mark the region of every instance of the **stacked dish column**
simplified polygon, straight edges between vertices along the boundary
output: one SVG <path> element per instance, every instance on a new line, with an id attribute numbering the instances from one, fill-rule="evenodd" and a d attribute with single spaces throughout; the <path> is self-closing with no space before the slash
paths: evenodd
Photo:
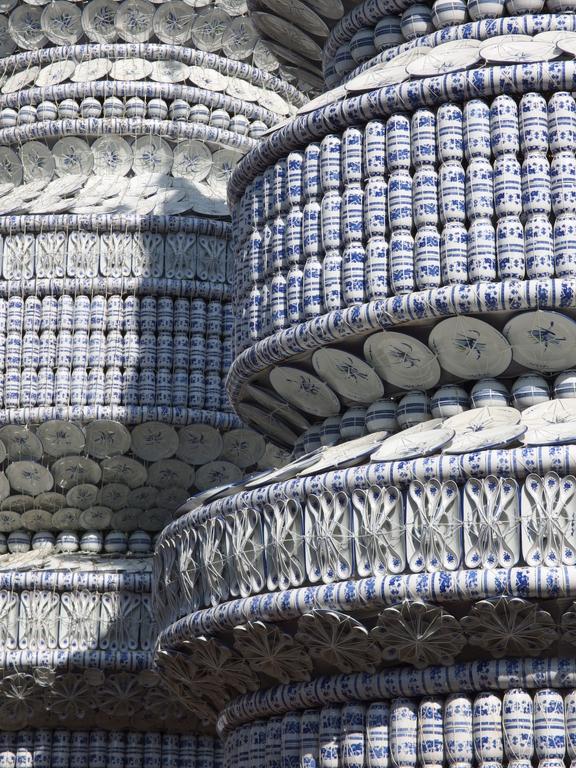
<path id="1" fill-rule="evenodd" d="M 0 16 L 2 71 L 0 102 L 0 553 L 5 559 L 0 597 L 0 682 L 3 712 L 0 735 L 0 761 L 3 765 L 209 767 L 221 763 L 221 748 L 199 719 L 174 702 L 151 665 L 155 631 L 150 600 L 151 556 L 158 532 L 175 517 L 190 495 L 238 482 L 247 473 L 285 461 L 282 451 L 242 424 L 230 406 L 223 382 L 233 357 L 234 311 L 231 299 L 234 265 L 225 185 L 234 166 L 274 124 L 296 112 L 317 82 L 290 70 L 260 40 L 243 2 L 151 3 L 146 0 L 71 2 L 58 0 L 49 4 L 6 3 Z"/>
<path id="2" fill-rule="evenodd" d="M 409 5 L 360 3 L 333 28 L 323 53 L 328 90 L 253 150 L 230 177 L 229 198 L 233 211 L 236 311 L 235 358 L 228 377 L 229 396 L 240 418 L 281 446 L 293 449 L 293 463 L 242 483 L 235 494 L 205 501 L 166 528 L 159 537 L 153 588 L 159 629 L 156 660 L 165 684 L 224 738 L 226 765 L 478 765 L 572 760 L 574 641 L 574 536 L 576 409 L 573 234 L 576 203 L 573 31 L 569 5 L 504 3 Z"/>

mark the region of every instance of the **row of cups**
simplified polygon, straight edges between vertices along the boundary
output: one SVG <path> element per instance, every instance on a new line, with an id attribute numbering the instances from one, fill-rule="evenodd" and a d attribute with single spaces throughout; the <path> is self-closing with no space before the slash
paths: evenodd
<path id="1" fill-rule="evenodd" d="M 369 406 L 352 406 L 338 416 L 331 417 L 305 431 L 299 438 L 295 447 L 295 457 L 318 448 L 357 438 L 369 433 L 384 431 L 395 432 L 414 426 L 434 418 L 448 418 L 474 408 L 511 406 L 520 411 L 552 399 L 576 399 L 576 371 L 569 370 L 559 374 L 552 382 L 537 372 L 530 372 L 520 376 L 510 386 L 501 379 L 482 379 L 475 383 L 469 392 L 461 385 L 446 385 L 439 388 L 431 395 L 419 390 L 411 391 L 397 401 L 389 399 L 378 400 Z"/>
<path id="2" fill-rule="evenodd" d="M 257 139 L 269 128 L 262 120 L 251 120 L 243 114 L 232 114 L 224 109 L 213 109 L 203 104 L 192 104 L 182 99 L 175 99 L 170 102 L 157 98 L 146 100 L 139 97 L 134 97 L 124 100 L 114 96 L 103 99 L 88 97 L 80 101 L 65 98 L 61 102 L 43 101 L 36 106 L 28 103 L 17 108 L 6 107 L 0 111 L 0 129 L 4 129 L 44 121 L 86 118 L 134 118 L 164 120 L 202 124 Z"/>
<path id="3" fill-rule="evenodd" d="M 59 552 L 72 553 L 80 551 L 95 554 L 118 554 L 149 555 L 153 550 L 158 533 L 153 537 L 144 530 L 136 530 L 129 534 L 121 531 L 112 531 L 105 533 L 100 531 L 90 530 L 84 532 L 62 531 L 56 535 L 49 531 L 39 531 L 33 534 L 24 530 L 18 530 L 7 534 L 0 533 L 0 555 L 9 554 L 20 554 L 33 550 L 48 552 L 56 548 Z"/>

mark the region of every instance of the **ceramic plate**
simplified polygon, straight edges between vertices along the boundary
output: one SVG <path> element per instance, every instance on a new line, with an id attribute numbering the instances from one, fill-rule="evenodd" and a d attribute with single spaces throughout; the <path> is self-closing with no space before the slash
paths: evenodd
<path id="1" fill-rule="evenodd" d="M 308 6 L 299 0 L 262 0 L 263 4 L 266 8 L 304 30 L 311 35 L 323 38 L 328 36 L 329 32 L 329 28 L 323 20 Z"/>
<path id="2" fill-rule="evenodd" d="M 100 136 L 92 145 L 91 149 L 94 159 L 94 173 L 106 177 L 124 176 L 131 170 L 133 158 L 131 147 L 126 140 L 119 136 L 115 135 Z"/>
<path id="3" fill-rule="evenodd" d="M 369 404 L 383 397 L 384 393 L 384 387 L 381 380 L 374 370 L 366 363 L 356 356 L 338 349 L 330 348 L 322 348 L 313 353 L 312 364 L 317 375 L 331 387 L 345 402 Z"/>
<path id="4" fill-rule="evenodd" d="M 0 532 L 4 533 L 8 533 L 22 528 L 23 526 L 21 518 L 21 514 L 15 511 L 7 510 L 2 510 L 0 513 Z"/>
<path id="5" fill-rule="evenodd" d="M 78 528 L 80 519 L 81 509 L 70 507 L 63 507 L 55 512 L 52 519 L 54 527 L 63 530 L 74 530 Z"/>
<path id="6" fill-rule="evenodd" d="M 112 62 L 104 58 L 99 58 L 82 62 L 76 65 L 74 72 L 70 79 L 74 82 L 86 82 L 98 80 L 106 77 L 112 66 Z M 118 4 L 111 0 L 110 3 L 115 6 Z"/>
<path id="7" fill-rule="evenodd" d="M 140 80 L 148 77 L 152 71 L 152 63 L 142 58 L 128 58 L 118 60 L 113 63 L 110 70 L 110 76 L 116 80 L 131 81 Z"/>
<path id="8" fill-rule="evenodd" d="M 54 527 L 53 518 L 50 512 L 46 510 L 35 508 L 23 512 L 21 519 L 23 527 L 31 531 L 49 530 Z"/>
<path id="9" fill-rule="evenodd" d="M 405 460 L 426 456 L 440 451 L 454 436 L 454 430 L 441 427 L 434 429 L 423 429 L 417 432 L 398 433 L 386 439 L 378 449 L 370 457 L 371 462 Z"/>
<path id="10" fill-rule="evenodd" d="M 116 511 L 126 506 L 130 492 L 130 488 L 124 484 L 120 483 L 111 483 L 105 485 L 99 489 L 97 497 L 96 505 L 108 506 L 111 510 Z"/>
<path id="11" fill-rule="evenodd" d="M 576 323 L 570 318 L 558 312 L 540 310 L 516 315 L 504 326 L 503 333 L 511 344 L 514 361 L 525 367 L 544 372 L 554 372 L 568 369 L 576 365 Z"/>
<path id="12" fill-rule="evenodd" d="M 226 12 L 218 8 L 207 7 L 198 12 L 192 24 L 191 36 L 194 46 L 203 51 L 213 52 L 218 51 L 221 47 L 224 33 L 230 22 L 230 18 Z"/>
<path id="13" fill-rule="evenodd" d="M 189 75 L 189 66 L 179 61 L 163 60 L 165 61 L 155 61 L 152 65 L 152 70 L 150 75 L 150 79 L 157 82 L 172 83 L 181 82 L 187 79 Z"/>
<path id="14" fill-rule="evenodd" d="M 79 517 L 79 527 L 85 530 L 104 530 L 110 527 L 110 525 L 112 518 L 112 511 L 110 508 L 100 505 L 95 505 L 82 511 Z"/>
<path id="15" fill-rule="evenodd" d="M 175 454 L 179 445 L 178 435 L 172 426 L 159 422 L 147 422 L 134 427 L 132 434 L 132 449 L 134 454 L 138 457 L 147 461 L 154 461 L 169 458 Z"/>
<path id="16" fill-rule="evenodd" d="M 119 456 L 105 459 L 100 464 L 103 482 L 116 482 L 123 483 L 127 485 L 132 489 L 145 484 L 147 479 L 147 471 L 145 466 L 135 459 L 124 456 Z"/>
<path id="17" fill-rule="evenodd" d="M 434 51 L 416 59 L 406 66 L 406 71 L 410 76 L 421 77 L 430 77 L 468 69 L 481 61 L 481 56 L 478 48 L 470 48 L 453 51 L 439 56 Z"/>
<path id="18" fill-rule="evenodd" d="M 98 496 L 98 486 L 88 483 L 84 483 L 75 486 L 69 490 L 66 495 L 66 502 L 71 507 L 83 510 L 96 504 Z"/>
<path id="19" fill-rule="evenodd" d="M 280 468 L 265 472 L 257 476 L 246 482 L 246 488 L 249 489 L 289 480 L 295 477 L 302 471 L 316 464 L 320 459 L 326 449 L 322 448 L 302 456 L 296 460 L 291 462 Z"/>
<path id="20" fill-rule="evenodd" d="M 227 76 L 214 69 L 205 68 L 198 66 L 190 66 L 188 76 L 191 82 L 199 87 L 216 92 L 220 92 L 225 90 L 228 84 L 228 80 Z"/>
<path id="21" fill-rule="evenodd" d="M 234 169 L 243 156 L 242 153 L 231 149 L 221 149 L 213 153 L 212 160 L 212 165 L 207 179 L 207 183 L 213 192 L 218 196 L 226 200 L 226 194 L 228 182 Z"/>
<path id="22" fill-rule="evenodd" d="M 140 520 L 144 513 L 143 509 L 135 507 L 127 507 L 113 513 L 111 524 L 114 529 L 125 531 L 132 531 L 137 530 L 140 526 Z"/>
<path id="23" fill-rule="evenodd" d="M 18 493 L 26 494 L 34 496 L 51 490 L 54 484 L 54 478 L 49 469 L 33 461 L 17 461 L 8 465 L 5 472 L 10 484 L 11 488 Z"/>
<path id="24" fill-rule="evenodd" d="M 246 468 L 256 464 L 264 453 L 266 445 L 264 438 L 260 435 L 252 430 L 242 429 L 233 429 L 223 434 L 223 448 L 221 456 L 224 460 L 231 462 L 241 468 Z"/>
<path id="25" fill-rule="evenodd" d="M 484 45 L 480 50 L 480 54 L 488 63 L 527 63 L 543 61 L 547 61 L 555 58 L 562 52 L 554 43 L 530 40 L 531 41 L 513 40 L 514 41 L 502 42 L 494 41 L 492 45 Z"/>
<path id="26" fill-rule="evenodd" d="M 261 386 L 257 386 L 253 384 L 246 385 L 245 394 L 257 404 L 262 406 L 272 414 L 279 417 L 284 421 L 302 431 L 308 429 L 311 425 L 309 421 L 300 413 L 270 390 Z"/>
<path id="27" fill-rule="evenodd" d="M 221 453 L 223 445 L 222 437 L 219 431 L 208 425 L 197 424 L 181 428 L 178 434 L 178 444 L 176 454 L 179 459 L 189 464 L 198 466 L 216 459 Z"/>
<path id="28" fill-rule="evenodd" d="M 21 4 L 10 14 L 9 21 L 9 29 L 10 37 L 17 43 L 20 48 L 27 49 L 32 49 L 41 48 L 46 44 L 47 40 L 43 32 L 41 23 L 42 9 L 39 7 L 32 7 L 26 4 Z M 34 79 L 39 68 L 33 68 L 37 70 L 34 75 Z"/>
<path id="29" fill-rule="evenodd" d="M 32 497 L 27 495 L 11 495 L 2 500 L 1 509 L 13 511 L 21 513 L 34 507 L 34 501 Z"/>
<path id="30" fill-rule="evenodd" d="M 170 2 L 166 2 L 161 5 L 154 14 L 153 25 L 154 33 L 159 40 L 164 43 L 177 46 L 184 46 L 190 39 L 192 31 L 192 25 L 195 15 L 191 10 L 189 6 L 180 0 L 170 0 Z"/>
<path id="31" fill-rule="evenodd" d="M 34 66 L 12 75 L 6 79 L 2 87 L 2 93 L 6 94 L 25 89 L 25 87 L 35 81 L 40 71 L 40 67 Z"/>
<path id="32" fill-rule="evenodd" d="M 41 87 L 56 85 L 70 78 L 74 72 L 76 67 L 74 62 L 67 60 L 55 62 L 43 68 L 37 76 L 35 84 Z"/>
<path id="33" fill-rule="evenodd" d="M 297 110 L 296 114 L 299 115 L 307 114 L 313 111 L 330 105 L 346 97 L 348 86 L 347 84 L 346 87 L 341 86 L 325 92 L 308 102 Z"/>
<path id="34" fill-rule="evenodd" d="M 40 424 L 37 428 L 37 434 L 42 444 L 45 453 L 55 458 L 73 454 L 79 454 L 83 451 L 85 444 L 85 438 L 84 433 L 79 426 L 71 422 L 64 420 L 51 420 Z"/>
<path id="35" fill-rule="evenodd" d="M 297 368 L 286 366 L 273 368 L 269 375 L 271 385 L 276 392 L 288 402 L 306 413 L 321 417 L 326 417 L 336 415 L 340 412 L 340 403 L 337 396 L 327 385 L 314 375 Z"/>
<path id="36" fill-rule="evenodd" d="M 483 450 L 502 448 L 519 441 L 526 430 L 525 425 L 519 424 L 507 426 L 500 426 L 475 432 L 470 432 L 456 436 L 449 445 L 443 448 L 443 453 L 456 454 L 468 453 Z"/>
<path id="37" fill-rule="evenodd" d="M 560 399 L 539 403 L 524 410 L 521 414 L 521 422 L 531 428 L 541 427 L 553 424 L 560 424 L 576 422 L 576 401 L 571 399 Z"/>
<path id="38" fill-rule="evenodd" d="M 174 155 L 172 173 L 174 177 L 190 178 L 197 181 L 201 181 L 207 177 L 211 169 L 212 163 L 212 153 L 204 142 L 196 140 L 185 140 L 177 145 L 174 151 Z"/>
<path id="39" fill-rule="evenodd" d="M 88 454 L 97 459 L 101 459 L 126 453 L 130 449 L 131 441 L 130 431 L 121 423 L 113 420 L 99 419 L 88 424 L 85 429 L 86 441 L 86 447 Z"/>
<path id="40" fill-rule="evenodd" d="M 7 457 L 12 461 L 26 459 L 39 461 L 42 457 L 44 448 L 38 433 L 34 433 L 29 427 L 21 425 L 6 425 L 0 429 L 0 454 L 2 462 Z"/>
<path id="41" fill-rule="evenodd" d="M 177 486 L 188 488 L 193 485 L 195 476 L 195 471 L 190 465 L 178 459 L 164 459 L 156 462 L 149 467 L 148 472 L 148 482 L 159 488 L 167 488 Z M 149 506 L 151 503 L 143 504 L 138 504 L 144 506 Z M 157 496 L 156 488 L 153 496 Z M 132 500 L 131 505 L 136 504 Z"/>
<path id="42" fill-rule="evenodd" d="M 23 176 L 23 170 L 21 162 L 17 154 L 11 149 L 7 147 L 0 147 L 0 183 L 9 183 L 16 186 L 21 183 Z"/>
<path id="43" fill-rule="evenodd" d="M 54 44 L 58 46 L 73 45 L 78 42 L 83 33 L 81 15 L 81 11 L 76 5 L 65 0 L 52 0 L 44 9 L 41 16 L 41 27 L 47 38 Z"/>
<path id="44" fill-rule="evenodd" d="M 322 49 L 314 40 L 296 26 L 288 21 L 268 13 L 254 12 L 251 15 L 255 25 L 262 32 L 281 44 L 304 55 L 314 61 L 320 61 L 322 57 Z"/>
<path id="45" fill-rule="evenodd" d="M 238 17 L 229 22 L 222 36 L 222 55 L 233 60 L 240 60 L 251 56 L 259 39 L 259 36 L 250 18 L 244 17 Z"/>
<path id="46" fill-rule="evenodd" d="M 155 502 L 158 494 L 158 489 L 151 486 L 142 486 L 131 490 L 128 499 L 128 503 L 130 507 L 139 507 L 145 509 L 155 506 Z M 152 465 L 153 468 L 156 465 Z"/>
<path id="47" fill-rule="evenodd" d="M 522 438 L 523 445 L 541 446 L 542 445 L 558 445 L 576 442 L 576 420 L 571 422 L 542 426 L 528 428 Z"/>
<path id="48" fill-rule="evenodd" d="M 34 501 L 37 507 L 48 511 L 49 512 L 54 513 L 66 505 L 66 497 L 62 494 L 53 491 L 42 493 L 35 497 Z"/>
<path id="49" fill-rule="evenodd" d="M 25 183 L 36 180 L 43 179 L 50 181 L 54 175 L 55 169 L 55 163 L 52 153 L 46 144 L 39 141 L 32 141 L 24 143 L 20 151 L 20 158 L 22 163 L 23 173 L 23 179 Z"/>
<path id="50" fill-rule="evenodd" d="M 379 332 L 369 337 L 364 344 L 364 354 L 367 361 L 383 379 L 394 386 L 403 389 L 428 389 L 433 387 L 438 383 L 441 373 L 440 365 L 431 349 L 418 340 L 408 335 L 394 332 Z"/>
<path id="51" fill-rule="evenodd" d="M 447 428 L 453 429 L 458 437 L 464 434 L 483 431 L 500 427 L 505 428 L 520 423 L 521 415 L 519 411 L 511 407 L 495 407 L 488 406 L 472 409 L 448 418 L 443 422 L 443 426 Z"/>
<path id="52" fill-rule="evenodd" d="M 280 419 L 270 412 L 250 403 L 243 402 L 238 405 L 237 410 L 240 417 L 245 423 L 251 425 L 259 431 L 262 431 L 272 439 L 279 441 L 284 445 L 288 446 L 292 446 L 299 436 L 286 424 Z"/>
<path id="53" fill-rule="evenodd" d="M 337 468 L 345 468 L 357 465 L 368 459 L 374 452 L 374 448 L 385 441 L 390 433 L 382 431 L 373 433 L 347 442 L 340 445 L 326 448 L 319 457 L 318 461 L 310 468 L 306 468 L 299 472 L 300 476 L 316 475 Z"/>
<path id="54" fill-rule="evenodd" d="M 172 167 L 173 158 L 170 146 L 165 140 L 158 136 L 152 135 L 140 137 L 133 142 L 132 149 L 134 158 L 133 163 L 133 168 L 135 173 L 144 174 L 156 173 L 164 174 L 168 174 Z"/>
<path id="55" fill-rule="evenodd" d="M 218 460 L 219 461 L 210 462 L 198 468 L 195 481 L 196 487 L 200 490 L 207 490 L 214 487 L 237 482 L 242 479 L 242 472 L 238 467 L 231 463 L 226 461 Z"/>
<path id="56" fill-rule="evenodd" d="M 512 349 L 504 336 L 486 322 L 469 317 L 461 316 L 444 320 L 434 327 L 429 336 L 429 345 L 437 356 L 442 368 L 459 378 L 470 379 L 499 375 L 507 369 L 512 359 Z"/>
<path id="57" fill-rule="evenodd" d="M 114 42 L 117 36 L 116 24 L 116 15 L 120 6 L 113 0 L 91 0 L 84 8 L 82 15 L 82 26 L 89 40 L 102 44 Z M 110 69 L 112 62 L 106 59 L 109 65 L 107 72 Z M 93 77 L 89 79 L 99 79 Z M 94 62 L 85 62 L 85 64 L 90 63 Z"/>
<path id="58" fill-rule="evenodd" d="M 99 465 L 92 460 L 85 457 L 73 456 L 69 456 L 58 459 L 52 466 L 56 487 L 63 490 L 67 490 L 76 485 L 87 483 L 96 485 L 100 482 L 101 476 L 101 471 Z"/>
<path id="59" fill-rule="evenodd" d="M 120 4 L 118 12 L 116 16 L 116 28 L 121 39 L 130 43 L 142 43 L 147 41 L 153 34 L 153 19 L 155 11 L 155 6 L 146 0 L 126 0 Z"/>
<path id="60" fill-rule="evenodd" d="M 52 150 L 55 162 L 55 169 L 58 176 L 65 176 L 69 174 L 86 176 L 92 171 L 94 162 L 92 153 L 89 145 L 83 140 L 73 136 L 60 139 L 54 146 Z"/>

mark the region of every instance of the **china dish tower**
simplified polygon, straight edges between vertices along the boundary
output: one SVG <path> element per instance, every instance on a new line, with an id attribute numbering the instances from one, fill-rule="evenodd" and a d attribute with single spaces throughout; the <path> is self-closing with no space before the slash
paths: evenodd
<path id="1" fill-rule="evenodd" d="M 434 4 L 365 0 L 333 26 L 322 50 L 326 90 L 242 159 L 231 176 L 227 194 L 233 212 L 235 356 L 226 382 L 232 405 L 243 421 L 293 453 L 293 463 L 188 506 L 189 511 L 162 531 L 156 547 L 153 592 L 157 626 L 156 664 L 166 684 L 222 737 L 227 768 L 305 766 L 354 768 L 567 765 L 576 758 L 576 313 L 576 7 L 571 0 L 438 0 Z"/>
<path id="2" fill-rule="evenodd" d="M 39 768 L 213 768 L 221 763 L 221 748 L 200 718 L 174 698 L 153 667 L 153 650 L 157 632 L 151 598 L 153 541 L 189 497 L 283 460 L 279 450 L 241 422 L 230 406 L 224 383 L 233 356 L 232 253 L 226 185 L 233 166 L 273 125 L 291 115 L 308 100 L 299 88 L 313 88 L 315 75 L 299 75 L 261 41 L 243 0 L 149 2 L 145 0 L 36 1 L 6 0 L 0 8 L 0 766 Z"/>

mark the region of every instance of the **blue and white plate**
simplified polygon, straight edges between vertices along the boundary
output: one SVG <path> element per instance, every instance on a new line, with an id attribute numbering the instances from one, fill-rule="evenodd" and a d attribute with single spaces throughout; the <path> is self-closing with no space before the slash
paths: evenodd
<path id="1" fill-rule="evenodd" d="M 454 436 L 454 430 L 441 427 L 440 428 L 422 429 L 416 431 L 408 430 L 404 433 L 399 433 L 388 438 L 370 457 L 370 461 L 394 461 L 411 459 L 430 455 L 438 452 L 451 441 Z M 428 426 L 426 422 L 421 426 Z"/>
<path id="2" fill-rule="evenodd" d="M 270 384 L 280 397 L 306 413 L 321 417 L 326 417 L 336 415 L 340 412 L 340 401 L 331 388 L 317 377 L 301 369 L 287 366 L 273 368 L 270 374 Z"/>
<path id="3" fill-rule="evenodd" d="M 324 381 L 341 397 L 347 402 L 369 404 L 381 398 L 384 394 L 384 387 L 381 380 L 373 368 L 361 359 L 354 355 L 342 350 L 330 348 L 324 348 L 315 351 L 312 357 L 312 364 L 317 375 Z"/>
<path id="4" fill-rule="evenodd" d="M 418 340 L 408 335 L 394 332 L 379 332 L 369 337 L 364 344 L 364 354 L 368 363 L 376 370 L 380 377 L 394 386 L 403 389 L 421 389 L 425 390 L 434 387 L 438 382 L 441 375 L 441 368 L 435 355 L 430 348 Z"/>
<path id="5" fill-rule="evenodd" d="M 503 427 L 501 426 L 475 432 L 470 432 L 456 436 L 451 443 L 443 448 L 443 453 L 454 454 L 460 454 L 473 452 L 483 450 L 502 448 L 521 440 L 522 436 L 526 430 L 525 425 L 519 424 Z"/>
<path id="6" fill-rule="evenodd" d="M 437 356 L 442 368 L 454 375 L 466 380 L 499 375 L 507 369 L 512 359 L 512 349 L 504 336 L 486 322 L 471 317 L 461 316 L 444 320 L 434 327 L 429 336 L 429 346 Z"/>
<path id="7" fill-rule="evenodd" d="M 506 324 L 503 331 L 512 348 L 514 361 L 528 368 L 544 372 L 554 372 L 568 369 L 576 365 L 576 321 L 558 312 L 539 310 L 517 315 Z"/>

